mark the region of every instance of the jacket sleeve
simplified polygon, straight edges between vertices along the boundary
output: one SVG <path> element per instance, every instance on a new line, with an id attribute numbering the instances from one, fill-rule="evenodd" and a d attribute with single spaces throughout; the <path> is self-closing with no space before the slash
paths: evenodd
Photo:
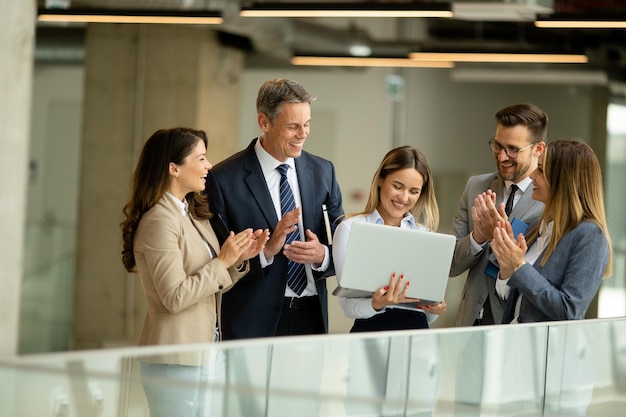
<path id="1" fill-rule="evenodd" d="M 601 285 L 608 258 L 608 243 L 602 231 L 597 225 L 586 222 L 566 234 L 559 243 L 544 268 L 525 264 L 510 278 L 509 285 L 518 289 L 523 296 L 525 301 L 531 303 L 533 307 L 552 320 L 562 320 L 583 319 L 586 311 Z M 541 258 L 534 264 L 539 266 Z"/>
<path id="2" fill-rule="evenodd" d="M 233 281 L 230 273 L 219 259 L 209 259 L 207 250 L 207 263 L 196 271 L 185 271 L 181 246 L 185 244 L 180 225 L 168 218 L 149 217 L 142 219 L 141 227 L 135 238 L 135 255 L 138 263 L 143 263 L 147 273 L 152 280 L 159 299 L 165 309 L 172 313 L 176 313 L 184 310 L 210 296 L 215 294 L 232 285 Z"/>
<path id="3" fill-rule="evenodd" d="M 472 180 L 471 177 L 466 186 L 459 203 L 457 211 L 453 221 L 453 228 L 452 232 L 456 237 L 456 243 L 450 273 L 450 277 L 458 276 L 473 266 L 480 258 L 484 250 L 488 247 L 488 243 L 484 246 L 482 250 L 476 253 L 472 253 L 471 241 L 470 234 L 473 230 L 473 222 L 471 218 L 471 208 L 469 190 L 471 186 Z"/>

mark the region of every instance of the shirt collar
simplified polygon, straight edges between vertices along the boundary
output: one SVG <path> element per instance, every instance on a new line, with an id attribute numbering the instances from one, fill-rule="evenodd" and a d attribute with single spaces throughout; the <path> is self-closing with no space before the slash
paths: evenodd
<path id="1" fill-rule="evenodd" d="M 407 212 L 401 221 L 400 228 L 409 228 L 413 229 L 417 228 L 414 216 L 409 212 Z M 384 221 L 377 210 L 376 208 L 374 211 L 370 213 L 365 216 L 367 222 L 384 225 Z"/>
<path id="2" fill-rule="evenodd" d="M 532 179 L 529 177 L 527 177 L 522 180 L 516 183 L 515 183 L 522 192 L 525 192 L 528 186 L 532 183 Z M 512 181 L 505 180 L 504 182 L 506 190 L 510 192 L 510 188 L 513 183 Z"/>
<path id="3" fill-rule="evenodd" d="M 182 201 L 175 197 L 175 196 L 168 192 L 164 193 L 172 199 L 181 210 L 181 212 L 183 216 L 187 216 L 188 214 L 188 203 L 186 199 Z"/>
<path id="4" fill-rule="evenodd" d="M 546 225 L 546 221 L 542 221 L 539 231 L 540 236 L 545 237 L 549 237 L 551 236 L 554 224 L 554 221 L 549 221 Z"/>
<path id="5" fill-rule="evenodd" d="M 261 166 L 263 172 L 266 177 L 270 173 L 276 170 L 278 166 L 285 163 L 289 165 L 291 168 L 295 169 L 295 162 L 293 158 L 288 158 L 288 160 L 284 162 L 279 161 L 271 155 L 262 147 L 261 143 L 262 139 L 262 134 L 257 139 L 254 148 L 259 162 Z"/>

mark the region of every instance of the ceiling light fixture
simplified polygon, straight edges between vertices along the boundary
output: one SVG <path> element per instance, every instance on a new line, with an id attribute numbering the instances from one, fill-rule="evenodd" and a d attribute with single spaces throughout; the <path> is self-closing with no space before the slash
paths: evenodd
<path id="1" fill-rule="evenodd" d="M 588 57 L 583 54 L 559 54 L 537 53 L 454 53 L 432 52 L 414 52 L 409 54 L 409 59 L 417 61 L 427 61 L 431 62 L 436 61 L 469 62 L 498 63 L 567 63 L 571 64 L 576 63 L 588 63 Z"/>
<path id="2" fill-rule="evenodd" d="M 300 17 L 453 17 L 451 2 L 415 2 L 407 3 L 391 2 L 387 3 L 365 2 L 327 2 L 293 3 L 269 2 L 254 2 L 249 5 L 242 6 L 239 14 L 243 17 L 289 17 L 293 18 Z"/>
<path id="3" fill-rule="evenodd" d="M 139 10 L 135 9 L 39 9 L 37 20 L 41 22 L 86 23 L 141 23 L 164 24 L 189 24 L 198 25 L 219 24 L 224 21 L 219 11 L 150 10 L 144 9 Z"/>
<path id="4" fill-rule="evenodd" d="M 348 67 L 401 67 L 424 68 L 451 68 L 455 66 L 453 62 L 438 61 L 436 62 L 414 61 L 405 58 L 396 58 L 368 57 L 364 58 L 356 57 L 335 57 L 313 56 L 293 56 L 290 61 L 292 65 L 307 66 L 325 66 Z"/>
<path id="5" fill-rule="evenodd" d="M 535 20 L 534 25 L 539 28 L 555 28 L 584 29 L 626 29 L 626 18 L 623 14 L 616 16 L 616 15 L 600 17 L 595 17 L 587 15 L 582 19 L 578 16 L 562 14 L 556 15 L 544 16 L 539 17 Z"/>

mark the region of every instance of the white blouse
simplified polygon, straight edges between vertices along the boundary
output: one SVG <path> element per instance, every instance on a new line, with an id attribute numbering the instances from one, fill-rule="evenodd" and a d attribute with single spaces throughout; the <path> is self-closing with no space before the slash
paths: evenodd
<path id="1" fill-rule="evenodd" d="M 346 219 L 339 224 L 334 233 L 332 246 L 336 277 L 339 285 L 341 285 L 341 276 L 345 260 L 347 245 L 352 223 L 357 222 L 366 222 L 384 225 L 384 221 L 376 209 L 372 213 L 365 215 L 359 215 Z M 377 312 L 372 306 L 372 298 L 352 298 L 340 297 L 339 303 L 343 313 L 347 317 L 357 319 L 366 319 L 378 314 L 382 313 L 389 308 L 402 308 L 407 309 L 408 307 L 390 305 Z M 413 214 L 407 213 L 401 222 L 400 228 L 428 231 L 426 227 L 416 224 Z M 408 308 L 415 311 L 421 311 L 425 313 L 429 324 L 433 323 L 439 316 L 417 308 Z"/>

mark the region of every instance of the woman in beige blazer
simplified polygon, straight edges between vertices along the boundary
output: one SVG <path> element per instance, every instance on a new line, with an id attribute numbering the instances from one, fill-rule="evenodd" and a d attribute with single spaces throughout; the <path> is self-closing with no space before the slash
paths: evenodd
<path id="1" fill-rule="evenodd" d="M 145 144 L 132 179 L 130 199 L 124 208 L 125 219 L 121 224 L 123 240 L 122 260 L 128 272 L 138 272 L 146 296 L 147 310 L 139 345 L 153 345 L 209 343 L 219 340 L 220 307 L 222 293 L 226 291 L 249 271 L 248 259 L 257 255 L 268 239 L 269 231 L 247 229 L 237 234 L 231 232 L 221 248 L 208 220 L 211 216 L 204 191 L 207 172 L 211 167 L 206 154 L 207 139 L 203 131 L 183 128 L 156 131 Z M 151 417 L 203 415 L 203 408 L 206 401 L 206 385 L 216 365 L 215 359 L 207 361 L 199 348 L 190 353 L 180 354 L 165 354 L 142 359 L 141 372 Z"/>

